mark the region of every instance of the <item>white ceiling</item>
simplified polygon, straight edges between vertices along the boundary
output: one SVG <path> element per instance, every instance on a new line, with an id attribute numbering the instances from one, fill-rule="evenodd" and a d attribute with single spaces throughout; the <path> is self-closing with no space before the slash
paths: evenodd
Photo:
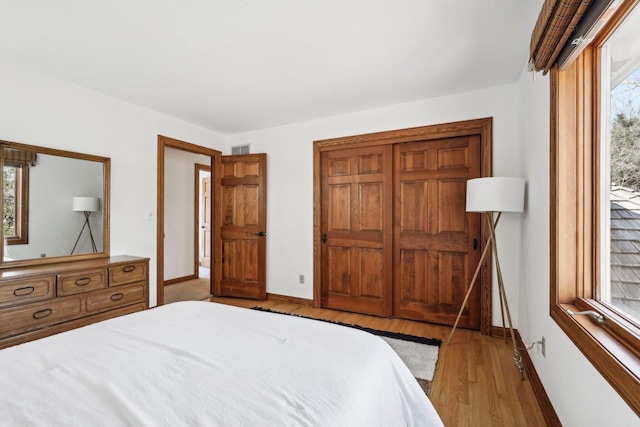
<path id="1" fill-rule="evenodd" d="M 227 134 L 231 134 L 516 82 L 527 61 L 529 40 L 542 0 L 261 0 L 0 0 L 0 59 L 44 73 L 81 86 Z"/>

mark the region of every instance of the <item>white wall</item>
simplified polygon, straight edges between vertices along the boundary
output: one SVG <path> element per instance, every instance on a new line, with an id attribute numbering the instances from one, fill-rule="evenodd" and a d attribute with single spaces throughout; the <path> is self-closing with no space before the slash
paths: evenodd
<path id="1" fill-rule="evenodd" d="M 536 370 L 564 426 L 640 426 L 639 419 L 568 338 L 549 315 L 550 274 L 549 155 L 550 146 L 549 129 L 549 78 L 537 75 L 534 82 L 530 73 L 523 73 L 519 84 L 521 93 L 521 126 L 519 138 L 521 145 L 521 163 L 522 175 L 527 181 L 526 210 L 522 218 L 521 283 L 519 319 L 519 331 L 525 342 L 539 341 L 543 335 L 546 341 L 546 357 L 542 356 L 538 346 L 529 352 Z"/>
<path id="2" fill-rule="evenodd" d="M 196 253 L 194 253 L 195 238 L 194 231 L 195 214 L 194 210 L 195 194 L 195 167 L 196 163 L 210 166 L 210 157 L 167 147 L 165 151 L 165 203 L 164 216 L 165 230 L 164 249 L 165 253 L 164 266 L 164 281 L 196 274 L 194 267 Z"/>
<path id="3" fill-rule="evenodd" d="M 46 76 L 4 64 L 0 64 L 0 139 L 104 156 L 111 158 L 111 254 L 150 257 L 150 303 L 155 306 L 156 297 L 156 220 L 147 221 L 145 215 L 146 210 L 156 211 L 157 151 L 157 138 L 159 134 L 220 150 L 225 147 L 225 137 L 218 133 Z"/>
<path id="4" fill-rule="evenodd" d="M 268 152 L 268 211 L 267 292 L 311 299 L 313 294 L 313 141 L 323 139 L 488 117 L 493 117 L 493 152 L 494 176 L 517 176 L 519 172 L 518 86 L 514 84 L 466 93 L 313 121 L 230 136 L 229 146 L 251 143 L 251 153 Z M 498 229 L 502 267 L 509 300 L 518 301 L 519 277 L 518 263 L 520 246 L 519 241 L 520 227 L 518 215 L 505 214 Z M 494 324 L 500 323 L 499 304 L 497 299 L 494 303 Z M 298 284 L 298 274 L 305 274 L 305 284 Z M 517 319 L 517 305 L 513 303 L 512 316 Z M 498 295 L 494 283 L 494 295 Z"/>

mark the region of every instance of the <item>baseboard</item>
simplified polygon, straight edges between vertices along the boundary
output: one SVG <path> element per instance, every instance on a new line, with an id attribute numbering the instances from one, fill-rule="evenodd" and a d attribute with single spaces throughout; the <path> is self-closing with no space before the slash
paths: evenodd
<path id="1" fill-rule="evenodd" d="M 498 338 L 502 338 L 506 335 L 507 341 L 511 341 L 511 338 L 509 330 L 507 328 L 503 328 L 499 326 L 493 326 L 491 327 L 490 336 L 493 337 Z"/>
<path id="2" fill-rule="evenodd" d="M 195 274 L 187 276 L 172 279 L 164 281 L 164 286 L 170 285 L 182 282 L 191 280 L 195 280 L 197 278 Z"/>
<path id="3" fill-rule="evenodd" d="M 267 300 L 272 301 L 287 303 L 300 305 L 304 306 L 313 307 L 313 300 L 295 297 L 268 293 L 267 296 Z"/>
<path id="4" fill-rule="evenodd" d="M 524 367 L 539 405 L 541 409 L 546 422 L 547 426 L 562 426 L 562 425 L 549 398 L 539 377 L 527 350 L 520 351 Z M 526 347 L 518 331 L 514 330 L 515 335 L 519 348 L 526 348 Z"/>

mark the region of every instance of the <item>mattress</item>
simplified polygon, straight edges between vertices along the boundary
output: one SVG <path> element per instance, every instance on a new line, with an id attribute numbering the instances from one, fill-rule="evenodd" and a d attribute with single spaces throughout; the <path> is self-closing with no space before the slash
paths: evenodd
<path id="1" fill-rule="evenodd" d="M 379 337 L 355 329 L 308 319 L 263 312 L 208 302 L 179 302 L 105 321 L 0 351 L 0 425 L 19 426 L 300 426 L 442 426 L 438 415 L 410 372 L 393 350 Z"/>

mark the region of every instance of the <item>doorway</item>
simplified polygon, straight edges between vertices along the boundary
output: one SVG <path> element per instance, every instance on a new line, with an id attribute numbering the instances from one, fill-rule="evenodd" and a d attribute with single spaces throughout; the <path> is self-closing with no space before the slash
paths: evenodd
<path id="1" fill-rule="evenodd" d="M 211 262 L 212 215 L 213 215 L 211 202 L 212 192 L 211 165 L 196 164 L 195 169 L 194 186 L 195 190 L 194 195 L 194 205 L 195 221 L 194 238 L 196 250 L 194 252 L 195 256 L 194 260 L 196 275 L 199 278 L 206 278 L 210 277 Z"/>
<path id="2" fill-rule="evenodd" d="M 220 265 L 220 252 L 216 243 L 220 238 L 213 232 L 207 242 L 201 245 L 197 237 L 200 221 L 199 208 L 203 207 L 199 197 L 195 198 L 199 205 L 197 209 L 193 197 L 200 185 L 193 177 L 193 171 L 197 163 L 208 163 L 210 179 L 215 184 L 210 187 L 211 195 L 204 203 L 209 213 L 211 222 L 209 228 L 215 230 L 220 221 L 218 211 L 215 207 L 219 199 L 216 191 L 221 151 L 158 135 L 157 229 L 157 305 L 163 305 L 165 301 L 165 284 L 168 283 L 172 286 L 186 286 L 193 280 L 201 282 L 199 267 L 200 246 L 204 245 L 210 257 L 210 273 L 205 280 L 205 287 L 209 294 L 213 294 L 216 282 L 219 278 Z M 172 156 L 188 158 L 192 155 L 201 160 L 191 162 L 183 178 L 194 188 L 193 192 L 183 192 L 186 198 L 183 202 L 173 198 L 172 193 L 167 191 L 179 184 L 171 174 Z M 179 255 L 180 263 L 173 258 L 165 260 L 165 255 Z M 189 265 L 189 273 L 185 274 L 186 263 Z"/>
<path id="3" fill-rule="evenodd" d="M 491 175 L 491 118 L 473 120 L 319 141 L 314 141 L 314 306 L 447 324 L 453 322 L 468 286 L 469 272 L 474 270 L 479 258 L 476 248 L 484 246 L 489 233 L 474 214 L 467 214 L 464 209 L 465 184 L 467 179 Z M 487 259 L 472 303 L 463 315 L 465 326 L 489 334 L 491 330 L 491 261 Z"/>

